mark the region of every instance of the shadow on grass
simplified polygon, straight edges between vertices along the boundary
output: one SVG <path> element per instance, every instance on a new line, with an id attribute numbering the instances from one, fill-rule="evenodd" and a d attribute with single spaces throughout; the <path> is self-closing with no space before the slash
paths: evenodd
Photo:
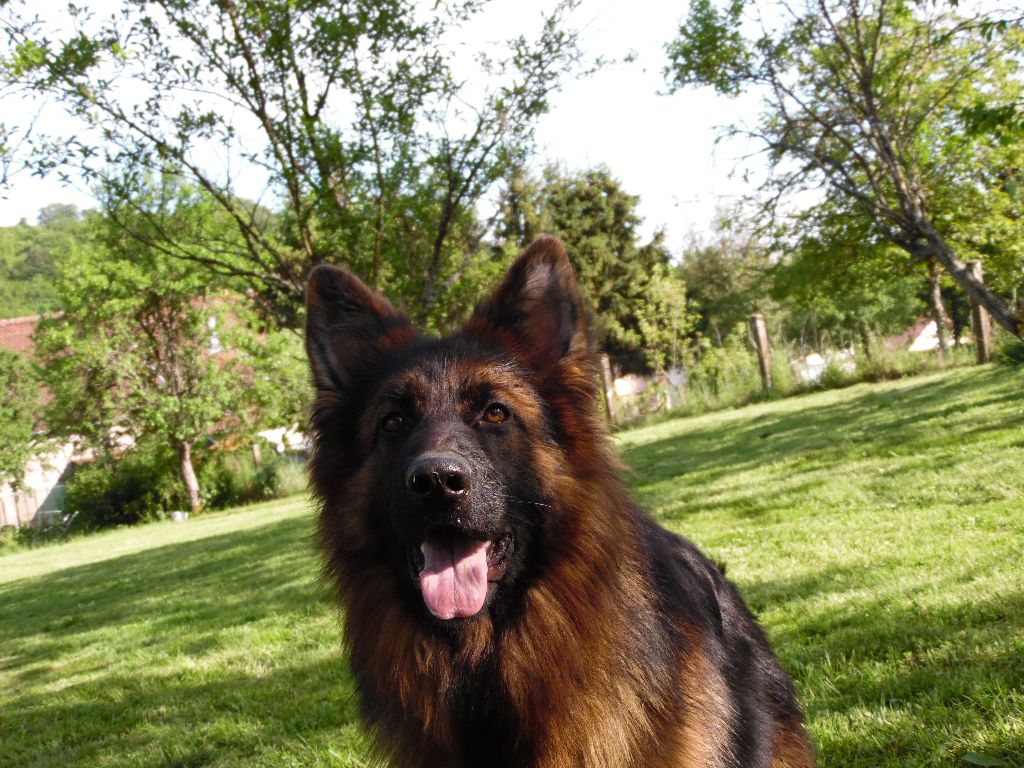
<path id="1" fill-rule="evenodd" d="M 990 369 L 855 391 L 763 405 L 759 417 L 723 415 L 687 421 L 677 433 L 624 448 L 636 492 L 679 531 L 689 515 L 702 515 L 692 523 L 706 532 L 727 519 L 786 523 L 789 533 L 769 532 L 774 545 L 785 550 L 786 536 L 829 531 L 828 518 L 871 509 L 858 518 L 869 526 L 866 541 L 839 544 L 840 551 L 857 555 L 839 564 L 829 562 L 831 543 L 822 547 L 821 562 L 790 576 L 746 580 L 741 590 L 754 611 L 773 614 L 772 640 L 785 666 L 792 672 L 804 694 L 809 721 L 820 739 L 822 766 L 957 766 L 962 753 L 973 748 L 1000 756 L 1008 766 L 1024 766 L 1024 594 L 1014 573 L 1020 550 L 1005 540 L 987 539 L 980 527 L 964 542 L 955 538 L 966 529 L 953 525 L 946 531 L 937 509 L 969 511 L 973 505 L 997 501 L 1010 511 L 1019 502 L 1021 430 L 1024 425 L 1024 377 L 1019 369 Z M 887 547 L 901 555 L 887 559 L 872 548 L 871 535 L 906 537 L 908 545 Z M 987 530 L 1018 534 L 1019 525 L 991 519 Z M 918 508 L 932 511 L 927 528 L 919 531 L 913 515 Z M 815 545 L 804 540 L 797 551 L 813 556 Z M 961 476 L 956 463 L 964 456 L 971 473 Z M 1006 474 L 975 475 L 995 466 Z M 917 535 L 932 537 L 913 550 Z M 758 573 L 756 559 L 746 572 Z M 736 529 L 752 534 L 746 522 Z M 980 593 L 970 585 L 986 584 Z"/>
<path id="2" fill-rule="evenodd" d="M 225 626 L 248 622 L 270 614 L 289 611 L 310 599 L 310 568 L 316 569 L 311 538 L 305 546 L 301 541 L 308 536 L 310 522 L 300 519 L 289 519 L 260 528 L 168 545 L 106 561 L 65 569 L 49 575 L 0 585 L 0 625 L 20 636 L 46 634 L 50 652 L 62 650 L 61 645 L 76 646 L 76 634 L 144 619 L 155 637 L 175 627 L 187 627 L 193 639 L 217 632 Z M 15 645 L 4 666 L 32 661 L 32 656 Z"/>
<path id="3" fill-rule="evenodd" d="M 316 579 L 309 520 L 295 518 L 248 530 L 163 547 L 0 586 L 0 688 L 5 694 L 0 716 L 4 766 L 363 765 L 366 752 L 358 740 L 352 682 L 341 654 L 339 624 Z M 831 730 L 821 752 L 823 766 L 956 765 L 957 751 L 941 753 L 945 733 L 928 742 L 930 728 L 980 729 L 996 717 L 986 706 L 1012 712 L 1014 691 L 1024 690 L 1024 597 L 1020 594 L 927 601 L 921 591 L 952 589 L 971 573 L 889 584 L 884 576 L 898 566 L 878 560 L 869 574 L 857 566 L 824 566 L 810 573 L 746 583 L 742 591 L 754 609 L 763 612 L 793 606 L 794 619 L 773 629 L 773 642 L 805 693 L 809 719 L 848 718 L 851 728 Z M 770 462 L 806 463 L 822 474 L 796 472 L 770 499 L 721 505 L 751 517 L 819 491 L 832 470 L 849 460 L 850 446 L 898 455 L 898 472 L 918 472 L 928 460 L 917 455 L 935 440 L 952 441 L 983 428 L 961 414 L 965 407 L 999 409 L 1005 428 L 1024 425 L 1024 409 L 1005 406 L 1020 402 L 1020 375 L 1004 371 L 987 371 L 883 391 L 869 389 L 844 402 L 810 405 L 801 411 L 770 413 L 741 425 L 701 427 L 626 451 L 636 485 L 677 478 L 692 493 L 738 472 Z M 1020 728 L 1004 732 L 996 745 L 1003 756 L 1024 756 Z M 858 712 L 888 712 L 884 730 L 872 719 L 856 728 Z"/>
<path id="4" fill-rule="evenodd" d="M 275 765 L 274 755 L 287 755 L 293 765 L 297 757 L 321 747 L 325 751 L 347 738 L 341 749 L 366 751 L 360 735 L 352 684 L 339 657 L 314 664 L 295 665 L 270 673 L 259 674 L 222 670 L 199 681 L 186 674 L 124 673 L 112 671 L 79 688 L 77 695 L 56 697 L 43 691 L 14 698 L 2 718 L 6 744 L 4 765 L 113 765 L 122 766 Z M 11 751 L 13 738 L 18 738 L 17 751 Z M 313 759 L 299 760 L 297 764 L 313 764 Z"/>
<path id="5" fill-rule="evenodd" d="M 1024 766 L 1024 734 L 1019 727 L 1001 722 L 1008 715 L 1019 717 L 1024 699 L 1024 594 L 1019 592 L 926 605 L 925 594 L 955 586 L 942 582 L 871 590 L 877 597 L 836 600 L 857 577 L 853 569 L 827 568 L 816 576 L 758 582 L 743 589 L 754 608 L 828 595 L 828 607 L 817 608 L 771 633 L 779 658 L 807 695 L 804 704 L 809 723 L 827 719 L 831 726 L 820 729 L 825 739 L 819 746 L 822 765 L 864 766 L 960 765 L 959 756 L 970 749 L 1001 756 L 1004 766 Z M 850 726 L 837 729 L 837 721 Z"/>
<path id="6" fill-rule="evenodd" d="M 0 730 L 5 736 L 3 765 L 248 765 L 264 754 L 262 765 L 275 763 L 265 755 L 285 754 L 293 764 L 315 764 L 311 754 L 331 748 L 344 733 L 342 747 L 350 748 L 357 732 L 353 687 L 341 649 L 340 624 L 316 578 L 318 562 L 312 548 L 309 519 L 287 519 L 264 527 L 166 546 L 0 586 L 0 682 L 6 700 L 0 713 Z"/>
<path id="7" fill-rule="evenodd" d="M 741 425 L 716 423 L 624 449 L 623 458 L 631 470 L 629 480 L 639 492 L 662 481 L 693 475 L 706 488 L 725 480 L 742 482 L 743 474 L 775 463 L 798 469 L 810 464 L 826 478 L 829 470 L 848 462 L 855 448 L 869 455 L 906 456 L 905 472 L 924 466 L 924 462 L 910 463 L 922 449 L 936 443 L 947 443 L 989 429 L 987 422 L 975 425 L 965 413 L 995 407 L 1004 412 L 1003 429 L 1024 426 L 1024 409 L 1019 408 L 1023 376 L 1016 369 L 995 369 L 937 381 L 931 381 L 879 391 L 867 384 L 863 393 L 836 403 L 810 404 L 799 410 L 769 413 Z M 784 499 L 776 495 L 760 504 L 762 511 L 802 495 L 821 480 L 795 476 L 783 485 L 798 484 L 783 490 Z M 692 487 L 687 491 L 698 500 L 703 488 Z M 708 502 L 701 501 L 699 508 L 709 510 Z"/>

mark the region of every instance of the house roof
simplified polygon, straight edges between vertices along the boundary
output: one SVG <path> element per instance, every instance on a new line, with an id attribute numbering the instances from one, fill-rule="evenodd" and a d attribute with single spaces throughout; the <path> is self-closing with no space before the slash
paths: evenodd
<path id="1" fill-rule="evenodd" d="M 32 341 L 31 337 L 40 319 L 40 315 L 33 315 L 6 319 L 0 319 L 0 349 L 5 349 L 20 353 L 29 353 L 32 348 Z"/>

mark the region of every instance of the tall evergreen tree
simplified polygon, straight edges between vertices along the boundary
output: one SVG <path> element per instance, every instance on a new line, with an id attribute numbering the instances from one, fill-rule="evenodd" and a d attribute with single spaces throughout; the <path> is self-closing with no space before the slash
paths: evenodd
<path id="1" fill-rule="evenodd" d="M 594 168 L 574 174 L 553 166 L 546 169 L 539 180 L 521 171 L 511 177 L 502 200 L 496 231 L 499 244 L 504 252 L 511 253 L 543 232 L 557 235 L 570 244 L 569 253 L 584 299 L 592 315 L 596 341 L 611 353 L 623 356 L 640 355 L 644 341 L 638 317 L 639 310 L 649 298 L 648 288 L 657 270 L 670 262 L 661 233 L 642 244 L 639 229 L 642 222 L 636 210 L 639 198 L 626 192 L 619 181 L 606 168 Z"/>

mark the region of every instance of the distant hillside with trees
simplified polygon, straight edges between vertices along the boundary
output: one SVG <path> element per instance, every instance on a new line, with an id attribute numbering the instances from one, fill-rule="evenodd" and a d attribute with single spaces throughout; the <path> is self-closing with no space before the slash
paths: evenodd
<path id="1" fill-rule="evenodd" d="M 78 251 L 83 247 L 89 236 L 85 221 L 86 213 L 78 210 L 75 205 L 51 204 L 41 209 L 34 225 L 24 221 L 12 227 L 0 227 L 0 319 L 39 314 L 56 309 L 59 303 L 56 285 L 58 261 Z"/>

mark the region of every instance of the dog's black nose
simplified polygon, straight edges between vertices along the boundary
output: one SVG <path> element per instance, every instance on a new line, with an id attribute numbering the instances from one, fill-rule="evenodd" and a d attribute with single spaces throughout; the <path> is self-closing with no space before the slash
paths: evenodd
<path id="1" fill-rule="evenodd" d="M 463 459 L 453 454 L 425 454 L 414 460 L 410 465 L 406 474 L 406 485 L 413 495 L 425 499 L 436 492 L 451 500 L 456 500 L 467 495 L 471 485 L 471 469 Z"/>

